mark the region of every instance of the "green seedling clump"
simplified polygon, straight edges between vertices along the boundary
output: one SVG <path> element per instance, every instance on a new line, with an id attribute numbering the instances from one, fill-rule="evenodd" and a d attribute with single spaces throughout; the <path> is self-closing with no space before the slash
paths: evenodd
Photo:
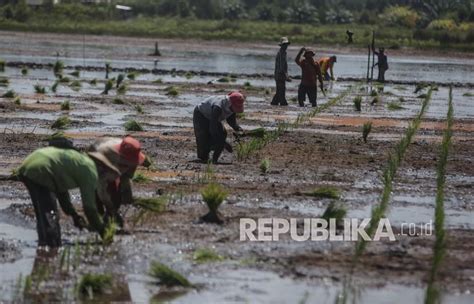
<path id="1" fill-rule="evenodd" d="M 70 75 L 77 78 L 80 77 L 80 71 L 78 70 L 74 70 L 76 71 L 71 72 Z"/>
<path id="2" fill-rule="evenodd" d="M 185 73 L 185 77 L 186 79 L 190 79 L 194 77 L 194 74 L 191 72 L 189 71 Z"/>
<path id="3" fill-rule="evenodd" d="M 124 95 L 122 94 L 126 94 L 128 88 L 126 84 L 124 84 L 120 85 L 117 89 L 117 94 Z"/>
<path id="4" fill-rule="evenodd" d="M 119 74 L 117 78 L 116 87 L 117 88 L 118 88 L 125 78 L 125 75 L 123 74 Z"/>
<path id="5" fill-rule="evenodd" d="M 380 102 L 380 97 L 379 96 L 375 96 L 372 101 L 371 104 L 372 105 L 374 105 Z"/>
<path id="6" fill-rule="evenodd" d="M 81 89 L 82 85 L 80 81 L 76 80 L 75 79 L 72 83 L 71 81 L 70 88 L 75 91 L 79 91 Z"/>
<path id="7" fill-rule="evenodd" d="M 138 73 L 136 72 L 132 72 L 127 74 L 127 78 L 131 80 L 135 80 L 138 75 Z"/>
<path id="8" fill-rule="evenodd" d="M 399 99 L 398 99 L 400 103 L 404 103 L 405 102 L 405 98 L 403 97 L 399 97 Z"/>
<path id="9" fill-rule="evenodd" d="M 88 273 L 83 276 L 80 281 L 77 287 L 78 292 L 82 296 L 88 296 L 90 300 L 94 298 L 94 294 L 100 294 L 104 293 L 106 289 L 112 287 L 112 276 L 107 274 L 94 274 Z"/>
<path id="10" fill-rule="evenodd" d="M 38 84 L 34 85 L 35 92 L 39 94 L 45 94 L 46 92 L 46 91 L 45 87 L 43 87 Z"/>
<path id="11" fill-rule="evenodd" d="M 209 212 L 200 219 L 205 222 L 215 223 L 219 223 L 219 224 L 223 223 L 218 213 L 218 209 L 219 207 L 227 197 L 227 192 L 218 184 L 214 182 L 210 182 L 201 192 L 203 200 L 206 204 L 209 210 Z"/>
<path id="12" fill-rule="evenodd" d="M 18 97 L 17 96 L 14 100 L 14 104 L 19 106 L 20 104 L 21 106 L 21 99 Z"/>
<path id="13" fill-rule="evenodd" d="M 244 83 L 244 87 L 249 88 L 253 87 L 252 86 L 251 83 L 247 81 L 247 82 Z"/>
<path id="14" fill-rule="evenodd" d="M 55 81 L 51 87 L 51 91 L 54 93 L 58 92 L 57 91 L 57 90 L 59 83 L 58 81 Z"/>
<path id="15" fill-rule="evenodd" d="M 61 105 L 61 110 L 64 111 L 70 111 L 71 107 L 70 102 L 66 100 L 67 101 L 62 102 Z"/>
<path id="16" fill-rule="evenodd" d="M 118 98 L 114 98 L 112 102 L 114 104 L 119 105 L 123 105 L 124 103 L 124 101 L 122 99 Z"/>
<path id="17" fill-rule="evenodd" d="M 474 97 L 474 93 L 468 92 L 467 92 L 462 95 L 465 97 Z"/>
<path id="18" fill-rule="evenodd" d="M 4 98 L 15 98 L 16 96 L 16 94 L 14 90 L 9 90 L 1 96 Z"/>
<path id="19" fill-rule="evenodd" d="M 172 86 L 165 88 L 166 94 L 167 95 L 173 97 L 175 97 L 179 95 L 179 92 L 177 88 L 173 86 Z"/>
<path id="20" fill-rule="evenodd" d="M 66 76 L 59 75 L 59 82 L 62 83 L 66 84 L 71 82 L 70 78 Z"/>
<path id="21" fill-rule="evenodd" d="M 391 102 L 387 104 L 387 108 L 392 111 L 401 110 L 405 108 L 398 102 Z"/>
<path id="22" fill-rule="evenodd" d="M 217 78 L 217 82 L 224 83 L 229 83 L 230 81 L 229 77 L 222 77 L 218 79 Z"/>
<path id="23" fill-rule="evenodd" d="M 264 174 L 265 174 L 269 171 L 270 165 L 270 160 L 267 158 L 265 158 L 265 159 L 261 161 L 260 166 L 260 171 Z"/>
<path id="24" fill-rule="evenodd" d="M 54 74 L 57 76 L 62 74 L 64 67 L 64 63 L 61 61 L 56 61 L 53 67 Z"/>
<path id="25" fill-rule="evenodd" d="M 266 130 L 263 128 L 257 128 L 245 132 L 245 135 L 252 137 L 261 138 L 265 137 L 266 133 Z"/>
<path id="26" fill-rule="evenodd" d="M 329 222 L 330 219 L 334 219 L 336 220 L 336 224 L 339 226 L 342 222 L 347 213 L 347 209 L 345 207 L 338 204 L 334 202 L 331 202 L 321 217 L 322 218 Z"/>
<path id="27" fill-rule="evenodd" d="M 146 210 L 158 213 L 164 212 L 166 209 L 168 203 L 169 197 L 165 196 L 159 196 L 161 197 L 143 198 L 134 198 L 134 205 Z"/>
<path id="28" fill-rule="evenodd" d="M 154 79 L 153 83 L 158 84 L 162 84 L 163 82 L 164 81 L 160 78 L 159 78 L 155 80 Z"/>
<path id="29" fill-rule="evenodd" d="M 9 79 L 4 77 L 0 77 L 0 86 L 8 86 L 9 83 Z"/>
<path id="30" fill-rule="evenodd" d="M 370 96 L 374 97 L 377 96 L 378 96 L 378 92 L 376 90 L 372 90 L 370 94 Z"/>
<path id="31" fill-rule="evenodd" d="M 135 109 L 137 113 L 142 114 L 144 113 L 143 107 L 142 106 L 137 104 L 136 106 L 135 104 Z"/>
<path id="32" fill-rule="evenodd" d="M 65 129 L 70 125 L 71 121 L 68 116 L 63 116 L 59 118 L 51 125 L 51 129 Z"/>
<path id="33" fill-rule="evenodd" d="M 362 97 L 360 96 L 356 96 L 353 100 L 355 110 L 360 112 L 361 110 Z"/>
<path id="34" fill-rule="evenodd" d="M 184 276 L 165 265 L 161 263 L 154 261 L 151 265 L 150 274 L 151 276 L 160 280 L 160 284 L 167 286 L 174 286 L 191 287 L 192 285 Z"/>
<path id="35" fill-rule="evenodd" d="M 418 95 L 417 98 L 422 99 L 426 99 L 428 95 L 423 93 L 423 94 Z"/>
<path id="36" fill-rule="evenodd" d="M 136 183 L 145 183 L 150 181 L 150 179 L 144 175 L 144 174 L 140 172 L 136 172 L 133 177 L 132 181 Z"/>
<path id="37" fill-rule="evenodd" d="M 224 260 L 224 257 L 220 255 L 213 250 L 208 248 L 202 248 L 196 250 L 193 255 L 193 260 L 198 263 L 202 263 L 215 262 Z"/>
<path id="38" fill-rule="evenodd" d="M 108 80 L 105 84 L 104 91 L 101 93 L 104 95 L 108 95 L 109 91 L 113 88 L 114 84 L 113 80 Z"/>
<path id="39" fill-rule="evenodd" d="M 334 187 L 324 186 L 326 187 L 321 187 L 317 188 L 310 192 L 306 193 L 307 195 L 319 198 L 339 199 L 340 197 L 340 190 Z"/>
<path id="40" fill-rule="evenodd" d="M 97 79 L 96 78 L 92 79 L 89 83 L 90 85 L 95 86 L 97 85 Z"/>
<path id="41" fill-rule="evenodd" d="M 5 70 L 5 66 L 6 64 L 4 60 L 0 60 L 0 72 L 4 72 Z"/>
<path id="42" fill-rule="evenodd" d="M 108 79 L 109 78 L 109 74 L 112 69 L 111 66 L 111 64 L 107 62 L 106 64 L 105 62 L 105 70 L 106 72 L 105 79 Z"/>
<path id="43" fill-rule="evenodd" d="M 116 223 L 113 221 L 109 221 L 106 226 L 104 232 L 104 233 L 102 236 L 102 242 L 103 246 L 108 246 L 112 243 L 118 227 Z"/>
<path id="44" fill-rule="evenodd" d="M 24 76 L 28 74 L 28 69 L 26 68 L 22 68 L 21 70 L 21 74 Z"/>
<path id="45" fill-rule="evenodd" d="M 128 120 L 124 125 L 125 130 L 131 132 L 139 132 L 144 131 L 143 127 L 136 121 L 134 120 Z"/>
<path id="46" fill-rule="evenodd" d="M 362 133 L 364 142 L 367 143 L 367 139 L 372 129 L 372 122 L 370 121 L 365 123 L 364 122 Z"/>

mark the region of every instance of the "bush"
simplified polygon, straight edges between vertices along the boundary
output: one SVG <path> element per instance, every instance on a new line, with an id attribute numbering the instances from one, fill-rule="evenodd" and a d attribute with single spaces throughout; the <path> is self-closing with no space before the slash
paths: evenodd
<path id="1" fill-rule="evenodd" d="M 457 29 L 457 25 L 454 20 L 448 19 L 437 19 L 439 20 L 434 20 L 431 22 L 429 24 L 427 28 L 427 29 L 434 30 L 438 30 L 451 31 Z"/>
<path id="2" fill-rule="evenodd" d="M 384 21 L 385 19 L 386 24 L 393 26 L 402 26 L 410 28 L 414 28 L 417 24 L 418 20 L 420 19 L 420 15 L 415 11 L 408 7 L 404 6 L 392 6 L 384 10 L 382 17 Z"/>

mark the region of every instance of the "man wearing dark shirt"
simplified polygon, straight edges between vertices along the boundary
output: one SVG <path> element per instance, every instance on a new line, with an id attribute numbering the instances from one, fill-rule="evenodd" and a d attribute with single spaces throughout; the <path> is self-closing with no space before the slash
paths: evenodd
<path id="1" fill-rule="evenodd" d="M 290 42 L 285 36 L 281 38 L 279 53 L 278 51 L 275 61 L 275 65 L 274 76 L 276 84 L 276 92 L 272 100 L 271 105 L 278 105 L 287 106 L 288 104 L 286 98 L 286 81 L 292 81 L 288 75 L 287 54 L 286 50 Z"/>
<path id="2" fill-rule="evenodd" d="M 295 61 L 301 68 L 302 72 L 302 77 L 301 82 L 298 89 L 298 98 L 299 106 L 303 108 L 306 95 L 308 95 L 309 100 L 314 108 L 317 104 L 317 87 L 316 78 L 318 78 L 320 85 L 321 90 L 324 91 L 323 84 L 323 80 L 321 70 L 319 64 L 312 59 L 315 55 L 314 51 L 307 49 L 303 48 L 300 49 Z M 301 59 L 301 55 L 304 53 L 304 59 Z"/>
<path id="3" fill-rule="evenodd" d="M 384 52 L 384 48 L 379 48 L 379 52 L 375 51 L 375 49 L 373 45 L 372 47 L 373 53 L 377 56 L 378 60 L 378 62 L 374 65 L 379 67 L 378 68 L 378 77 L 377 81 L 383 83 L 385 82 L 385 73 L 387 69 L 388 71 L 388 61 L 387 57 Z"/>

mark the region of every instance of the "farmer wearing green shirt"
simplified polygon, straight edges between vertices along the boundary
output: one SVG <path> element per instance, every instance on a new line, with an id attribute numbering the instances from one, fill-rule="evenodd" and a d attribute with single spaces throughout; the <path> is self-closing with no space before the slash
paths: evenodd
<path id="1" fill-rule="evenodd" d="M 57 199 L 64 213 L 72 217 L 75 226 L 81 229 L 86 228 L 97 232 L 102 236 L 105 229 L 104 224 L 98 213 L 96 203 L 96 191 L 99 179 L 113 180 L 120 176 L 120 172 L 102 153 L 94 152 L 84 154 L 72 149 L 64 149 L 53 147 L 37 149 L 25 159 L 18 171 L 18 176 L 28 189 L 35 211 L 37 221 L 38 245 L 43 246 L 57 247 L 61 246 L 61 237 L 56 199 Z M 83 209 L 89 224 L 78 214 L 72 205 L 68 191 L 75 188 L 79 188 L 81 194 Z"/>

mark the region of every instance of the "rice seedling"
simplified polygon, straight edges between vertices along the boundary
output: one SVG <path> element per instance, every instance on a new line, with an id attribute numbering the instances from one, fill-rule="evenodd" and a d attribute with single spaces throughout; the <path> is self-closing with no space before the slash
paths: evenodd
<path id="1" fill-rule="evenodd" d="M 79 78 L 80 76 L 80 72 L 79 70 L 75 70 L 72 72 L 68 74 L 74 77 Z"/>
<path id="2" fill-rule="evenodd" d="M 123 100 L 119 98 L 114 98 L 112 101 L 113 104 L 117 105 L 121 105 L 125 104 Z"/>
<path id="3" fill-rule="evenodd" d="M 454 110 L 452 100 L 452 87 L 450 87 L 449 94 L 447 118 L 447 126 L 444 132 L 443 138 L 439 154 L 439 158 L 437 168 L 437 188 L 435 204 L 435 221 L 434 225 L 435 229 L 435 243 L 433 249 L 433 257 L 425 298 L 425 303 L 430 304 L 439 303 L 439 293 L 436 281 L 439 269 L 444 259 L 446 252 L 446 232 L 444 228 L 444 222 L 445 214 L 444 210 L 446 171 L 446 165 L 452 138 L 453 114 Z"/>
<path id="4" fill-rule="evenodd" d="M 79 91 L 81 89 L 82 85 L 80 81 L 76 80 L 75 80 L 71 82 L 70 87 L 71 89 L 75 91 Z"/>
<path id="5" fill-rule="evenodd" d="M 14 90 L 9 90 L 1 96 L 4 98 L 15 98 L 16 96 L 16 94 Z"/>
<path id="6" fill-rule="evenodd" d="M 67 100 L 61 103 L 61 110 L 64 111 L 70 111 L 71 108 L 70 101 Z"/>
<path id="7" fill-rule="evenodd" d="M 206 204 L 209 210 L 209 212 L 201 218 L 204 222 L 217 223 L 223 223 L 218 213 L 218 209 L 219 207 L 227 197 L 227 192 L 218 184 L 214 182 L 210 182 L 205 188 L 201 190 L 201 193 L 203 200 Z"/>
<path id="8" fill-rule="evenodd" d="M 109 78 L 109 74 L 111 71 L 112 70 L 111 65 L 110 63 L 106 62 L 105 65 L 105 73 L 106 71 L 105 79 L 108 79 Z"/>
<path id="9" fill-rule="evenodd" d="M 465 93 L 461 96 L 468 97 L 474 97 L 474 93 L 468 92 Z"/>
<path id="10" fill-rule="evenodd" d="M 248 82 L 244 82 L 244 87 L 249 88 L 253 87 L 252 86 L 251 83 L 247 81 Z"/>
<path id="11" fill-rule="evenodd" d="M 167 286 L 174 286 L 191 287 L 192 285 L 184 276 L 165 265 L 156 261 L 151 262 L 150 275 L 153 277 L 159 279 L 160 284 Z"/>
<path id="12" fill-rule="evenodd" d="M 125 130 L 131 132 L 139 132 L 144 131 L 143 127 L 136 121 L 134 120 L 128 120 L 124 125 Z"/>
<path id="13" fill-rule="evenodd" d="M 184 76 L 185 76 L 186 79 L 190 79 L 194 77 L 194 74 L 192 72 L 188 71 L 189 72 L 186 72 Z"/>
<path id="14" fill-rule="evenodd" d="M 374 97 L 378 96 L 378 92 L 375 90 L 371 90 L 370 95 L 370 96 Z"/>
<path id="15" fill-rule="evenodd" d="M 193 254 L 193 260 L 197 263 L 203 263 L 216 262 L 224 260 L 224 257 L 218 254 L 218 253 L 211 249 L 207 248 L 200 248 L 202 249 L 197 249 Z"/>
<path id="16" fill-rule="evenodd" d="M 426 99 L 427 98 L 427 94 L 423 94 L 425 93 L 419 95 L 415 98 L 423 99 Z"/>
<path id="17" fill-rule="evenodd" d="M 269 89 L 265 89 L 264 93 L 265 91 L 265 95 L 270 95 L 271 94 L 271 90 Z"/>
<path id="18" fill-rule="evenodd" d="M 61 75 L 63 71 L 64 67 L 64 63 L 63 62 L 58 60 L 59 61 L 56 61 L 53 67 L 54 74 L 57 76 Z"/>
<path id="19" fill-rule="evenodd" d="M 133 202 L 135 206 L 137 206 L 145 210 L 160 213 L 165 211 L 169 200 L 169 196 L 159 196 L 161 197 L 143 198 L 134 198 Z"/>
<path id="20" fill-rule="evenodd" d="M 65 129 L 70 125 L 71 121 L 68 116 L 62 116 L 55 120 L 51 126 L 51 129 Z"/>
<path id="21" fill-rule="evenodd" d="M 404 97 L 399 97 L 398 101 L 401 103 L 404 103 L 406 101 Z"/>
<path id="22" fill-rule="evenodd" d="M 394 150 L 390 153 L 388 163 L 383 172 L 383 184 L 384 186 L 379 205 L 375 206 L 372 210 L 371 219 L 367 228 L 366 229 L 366 233 L 371 237 L 373 236 L 377 228 L 382 217 L 385 215 L 388 208 L 390 198 L 392 190 L 392 183 L 400 164 L 403 159 L 408 147 L 417 131 L 421 122 L 421 120 L 428 106 L 431 99 L 432 90 L 430 89 L 427 94 L 427 96 L 424 100 L 421 109 L 417 115 L 409 125 L 404 136 L 396 146 Z M 354 260 L 356 262 L 367 246 L 367 241 L 360 239 L 356 245 L 356 250 Z"/>
<path id="23" fill-rule="evenodd" d="M 6 64 L 4 60 L 0 60 L 0 72 L 4 72 L 5 70 L 5 66 Z"/>
<path id="24" fill-rule="evenodd" d="M 269 171 L 270 167 L 270 160 L 267 158 L 266 158 L 262 160 L 260 164 L 260 169 L 261 173 L 265 174 Z"/>
<path id="25" fill-rule="evenodd" d="M 179 92 L 177 88 L 173 86 L 172 86 L 165 88 L 166 94 L 167 95 L 173 97 L 175 97 L 179 95 Z"/>
<path id="26" fill-rule="evenodd" d="M 155 80 L 154 79 L 153 83 L 158 84 L 162 84 L 163 82 L 164 81 L 160 78 L 159 78 Z"/>
<path id="27" fill-rule="evenodd" d="M 329 222 L 331 218 L 336 220 L 336 226 L 340 226 L 347 213 L 347 209 L 343 206 L 339 204 L 338 204 L 333 201 L 328 206 L 321 217 L 322 218 Z"/>
<path id="28" fill-rule="evenodd" d="M 255 129 L 249 130 L 245 132 L 245 134 L 246 136 L 262 138 L 267 134 L 266 130 L 263 128 L 257 128 Z"/>
<path id="29" fill-rule="evenodd" d="M 54 93 L 58 92 L 57 91 L 58 85 L 59 87 L 59 82 L 57 81 L 55 81 L 51 87 L 51 91 Z"/>
<path id="30" fill-rule="evenodd" d="M 45 140 L 48 141 L 55 140 L 53 139 L 67 138 L 63 131 L 58 131 L 56 132 L 55 132 L 47 137 Z"/>
<path id="31" fill-rule="evenodd" d="M 142 114 L 144 113 L 143 107 L 141 105 L 137 104 L 136 106 L 135 104 L 135 109 L 137 113 Z"/>
<path id="32" fill-rule="evenodd" d="M 144 174 L 140 172 L 136 172 L 134 175 L 134 177 L 132 179 L 133 182 L 138 183 L 145 183 L 150 181 L 150 179 L 144 175 Z"/>
<path id="33" fill-rule="evenodd" d="M 228 83 L 230 82 L 230 78 L 228 77 L 222 77 L 218 79 L 217 78 L 217 82 L 224 83 Z"/>
<path id="34" fill-rule="evenodd" d="M 104 293 L 106 289 L 112 287 L 112 276 L 107 274 L 97 274 L 87 273 L 82 277 L 77 286 L 77 290 L 80 296 L 88 296 L 88 298 L 92 300 L 94 297 L 94 295 L 98 295 Z"/>
<path id="35" fill-rule="evenodd" d="M 401 110 L 405 108 L 398 102 L 389 102 L 387 105 L 388 110 L 392 111 Z"/>
<path id="36" fill-rule="evenodd" d="M 124 74 L 120 74 L 117 76 L 116 87 L 117 88 L 121 85 L 125 78 L 125 75 Z"/>
<path id="37" fill-rule="evenodd" d="M 107 95 L 108 95 L 109 91 L 113 88 L 114 84 L 113 80 L 108 80 L 105 84 L 104 91 L 100 94 Z"/>
<path id="38" fill-rule="evenodd" d="M 362 129 L 362 136 L 365 143 L 367 143 L 367 139 L 372 129 L 372 122 L 370 121 L 366 122 L 365 122 Z"/>
<path id="39" fill-rule="evenodd" d="M 116 223 L 112 220 L 113 221 L 109 221 L 106 226 L 104 232 L 102 236 L 102 242 L 103 246 L 108 246 L 112 243 L 118 227 Z"/>
<path id="40" fill-rule="evenodd" d="M 34 89 L 37 94 L 45 94 L 46 92 L 46 88 L 38 84 L 36 84 L 35 86 L 34 84 Z"/>
<path id="41" fill-rule="evenodd" d="M 380 102 L 380 98 L 379 96 L 375 96 L 372 101 L 371 104 L 372 106 Z"/>
<path id="42" fill-rule="evenodd" d="M 31 275 L 27 275 L 25 278 L 23 292 L 24 295 L 29 294 L 31 290 L 32 286 L 32 279 Z"/>
<path id="43" fill-rule="evenodd" d="M 128 88 L 126 84 L 124 84 L 120 85 L 117 89 L 117 94 L 122 95 L 126 94 Z"/>
<path id="44" fill-rule="evenodd" d="M 340 197 L 340 190 L 334 187 L 327 186 L 323 186 L 315 189 L 309 192 L 304 193 L 309 196 L 320 198 L 337 199 L 341 198 Z"/>
<path id="45" fill-rule="evenodd" d="M 28 74 L 28 69 L 24 67 L 24 68 L 21 69 L 21 74 L 24 76 Z"/>
<path id="46" fill-rule="evenodd" d="M 9 79 L 4 77 L 0 77 L 0 86 L 8 86 L 9 83 Z"/>
<path id="47" fill-rule="evenodd" d="M 14 100 L 14 104 L 18 106 L 22 105 L 21 104 L 21 99 L 18 97 L 17 96 Z"/>
<path id="48" fill-rule="evenodd" d="M 136 72 L 131 72 L 127 74 L 127 78 L 131 80 L 135 80 L 138 75 L 138 73 Z"/>
<path id="49" fill-rule="evenodd" d="M 356 96 L 353 100 L 354 107 L 356 111 L 360 112 L 361 110 L 362 97 L 360 96 Z"/>
<path id="50" fill-rule="evenodd" d="M 65 84 L 67 84 L 71 82 L 70 78 L 66 76 L 59 75 L 59 82 Z"/>
<path id="51" fill-rule="evenodd" d="M 95 86 L 97 85 L 97 79 L 96 78 L 92 79 L 89 83 L 90 85 Z"/>

